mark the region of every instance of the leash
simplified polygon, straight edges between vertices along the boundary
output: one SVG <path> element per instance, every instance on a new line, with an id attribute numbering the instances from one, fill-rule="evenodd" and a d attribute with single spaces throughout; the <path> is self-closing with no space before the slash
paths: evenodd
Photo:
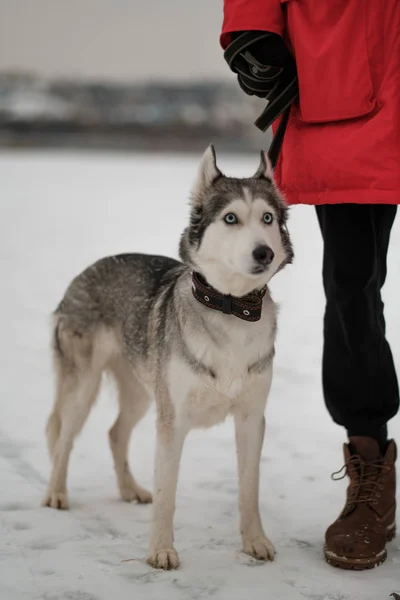
<path id="1" fill-rule="evenodd" d="M 298 98 L 298 79 L 296 74 L 291 81 L 287 84 L 277 97 L 269 101 L 265 109 L 255 122 L 255 126 L 263 132 L 266 132 L 276 119 L 281 116 L 278 126 L 274 135 L 268 151 L 268 156 L 273 168 L 275 168 L 279 158 L 290 116 L 291 106 Z"/>
<path id="2" fill-rule="evenodd" d="M 255 122 L 255 126 L 263 132 L 267 131 L 274 121 L 281 116 L 278 126 L 268 151 L 268 156 L 274 169 L 277 164 L 282 147 L 290 115 L 291 106 L 298 98 L 298 80 L 295 63 L 292 57 L 288 58 L 289 62 L 287 68 L 260 64 L 251 54 L 251 48 L 253 44 L 267 38 L 272 34 L 268 32 L 256 32 L 250 31 L 242 34 L 231 42 L 224 52 L 224 57 L 233 72 L 237 73 L 239 83 L 246 93 L 253 92 L 260 97 L 265 97 L 267 101 L 267 106 Z M 245 79 L 246 87 L 242 86 L 240 76 Z"/>
<path id="3" fill-rule="evenodd" d="M 270 145 L 268 152 L 268 156 L 273 168 L 276 167 L 283 144 L 284 138 L 286 131 L 290 115 L 291 106 L 289 105 L 284 111 L 283 113 L 277 129 Z M 269 108 L 267 107 L 259 118 L 255 124 L 262 119 Z M 262 131 L 266 131 L 270 125 L 269 125 L 263 129 L 259 127 Z"/>

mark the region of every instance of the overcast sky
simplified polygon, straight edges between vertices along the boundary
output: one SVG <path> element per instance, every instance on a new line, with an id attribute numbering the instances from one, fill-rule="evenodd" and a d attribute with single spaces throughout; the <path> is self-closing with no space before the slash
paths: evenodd
<path id="1" fill-rule="evenodd" d="M 0 70 L 15 68 L 33 70 L 45 75 L 68 76 L 81 76 L 105 79 L 181 78 L 229 77 L 229 71 L 223 59 L 218 40 L 222 19 L 222 0 L 0 0 Z"/>

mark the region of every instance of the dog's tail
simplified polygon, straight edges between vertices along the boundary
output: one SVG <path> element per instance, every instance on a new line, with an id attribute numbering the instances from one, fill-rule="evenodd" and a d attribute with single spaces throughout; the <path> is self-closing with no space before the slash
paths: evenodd
<path id="1" fill-rule="evenodd" d="M 60 332 L 59 334 L 60 326 L 60 320 L 57 314 L 57 312 L 54 316 L 53 327 L 53 338 L 52 342 L 53 352 L 60 357 L 62 357 L 63 356 L 63 352 L 60 339 Z"/>
<path id="2" fill-rule="evenodd" d="M 76 350 L 74 341 L 78 340 L 78 345 L 81 335 L 80 333 L 74 333 L 74 322 L 71 323 L 71 317 L 67 317 L 61 313 L 61 312 L 58 308 L 53 315 L 52 344 L 53 364 L 57 377 L 64 371 L 69 370 L 73 370 L 75 366 L 74 355 Z"/>
<path id="3" fill-rule="evenodd" d="M 60 318 L 57 310 L 53 316 L 52 344 L 53 362 L 57 381 L 56 384 L 58 386 L 60 377 L 61 365 L 64 355 L 60 337 Z M 59 437 L 61 428 L 61 418 L 58 411 L 57 401 L 56 400 L 53 410 L 48 419 L 46 427 L 46 433 L 48 449 L 50 456 L 54 456 L 55 447 Z"/>

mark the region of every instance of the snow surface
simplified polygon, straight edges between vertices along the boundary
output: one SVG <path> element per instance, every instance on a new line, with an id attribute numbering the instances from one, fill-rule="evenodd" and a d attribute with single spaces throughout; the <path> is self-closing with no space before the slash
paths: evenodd
<path id="1" fill-rule="evenodd" d="M 182 156 L 152 156 L 23 152 L 0 154 L 1 363 L 0 478 L 0 600 L 42 599 L 47 600 L 194 600 L 207 598 L 241 600 L 247 596 L 271 600 L 382 600 L 400 589 L 400 542 L 390 543 L 387 564 L 368 573 L 338 572 L 324 563 L 321 552 L 324 529 L 337 515 L 343 503 L 345 482 L 331 482 L 330 474 L 342 465 L 341 445 L 345 435 L 330 420 L 322 402 L 320 380 L 321 330 L 323 295 L 321 284 L 321 242 L 313 209 L 304 207 L 292 209 L 290 223 L 297 261 L 274 279 L 271 291 L 281 307 L 274 382 L 267 411 L 267 434 L 263 452 L 261 480 L 261 509 L 266 530 L 278 551 L 275 563 L 262 564 L 241 553 L 238 526 L 236 467 L 232 421 L 210 430 L 193 432 L 187 440 L 182 463 L 176 513 L 176 545 L 183 562 L 179 571 L 166 573 L 153 570 L 145 564 L 152 507 L 126 504 L 119 500 L 106 435 L 117 412 L 112 388 L 107 384 L 74 449 L 70 465 L 69 488 L 71 511 L 63 512 L 39 507 L 50 470 L 43 430 L 52 402 L 53 387 L 49 350 L 49 317 L 72 277 L 97 258 L 112 253 L 135 251 L 176 254 L 178 238 L 187 218 L 187 198 L 198 160 Z M 386 290 L 388 331 L 395 355 L 400 361 L 400 284 L 400 220 L 394 227 Z M 154 411 L 150 412 L 134 433 L 130 452 L 133 469 L 142 485 L 152 486 L 154 443 Z M 248 175 L 256 168 L 257 158 L 223 157 L 220 164 L 229 174 Z M 390 432 L 400 440 L 400 417 L 393 419 Z"/>

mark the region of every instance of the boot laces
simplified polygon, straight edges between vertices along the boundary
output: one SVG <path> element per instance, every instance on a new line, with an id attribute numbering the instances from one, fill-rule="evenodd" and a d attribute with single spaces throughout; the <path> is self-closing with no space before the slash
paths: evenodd
<path id="1" fill-rule="evenodd" d="M 382 472 L 391 470 L 390 468 L 382 463 L 382 459 L 377 459 L 373 461 L 367 461 L 359 455 L 353 455 L 343 466 L 339 471 L 335 472 L 331 475 L 332 480 L 336 481 L 344 479 L 347 474 L 350 478 L 348 504 L 351 505 L 363 503 L 370 503 L 377 504 L 380 490 L 384 487 L 380 481 Z M 357 473 L 357 479 L 352 473 Z"/>

